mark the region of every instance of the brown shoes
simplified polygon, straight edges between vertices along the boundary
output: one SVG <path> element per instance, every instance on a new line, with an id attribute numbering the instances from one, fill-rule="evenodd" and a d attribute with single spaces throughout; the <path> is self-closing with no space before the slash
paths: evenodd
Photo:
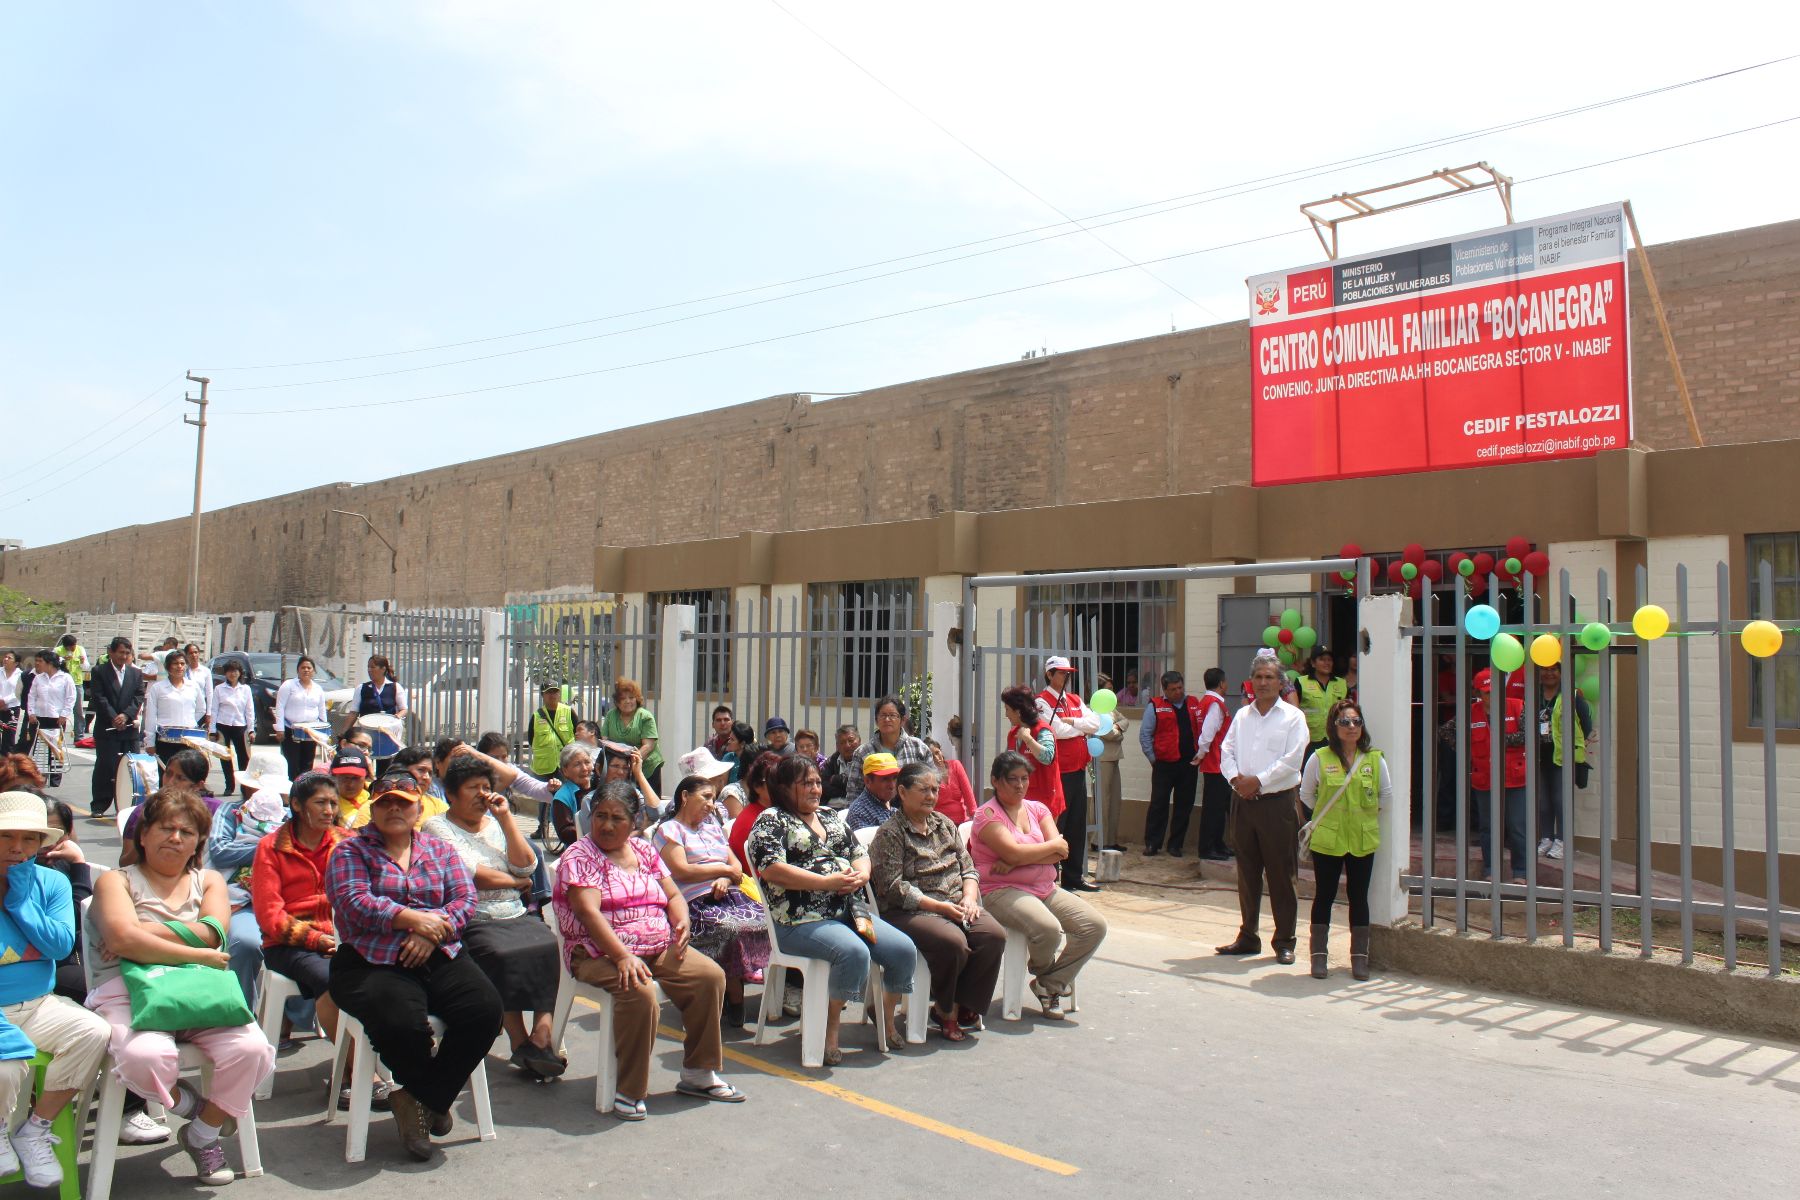
<path id="1" fill-rule="evenodd" d="M 408 1155 L 419 1161 L 428 1161 L 433 1157 L 434 1147 L 430 1139 L 431 1112 L 405 1089 L 396 1089 L 390 1096 L 391 1110 L 401 1145 Z"/>
<path id="2" fill-rule="evenodd" d="M 1215 952 L 1220 955 L 1252 955 L 1261 953 L 1261 944 L 1258 939 L 1251 937 L 1239 936 L 1236 940 L 1228 944 L 1216 947 Z"/>

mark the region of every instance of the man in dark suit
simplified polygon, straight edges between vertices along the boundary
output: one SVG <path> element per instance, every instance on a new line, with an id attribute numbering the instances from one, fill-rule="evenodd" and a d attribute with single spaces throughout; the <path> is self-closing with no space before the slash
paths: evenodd
<path id="1" fill-rule="evenodd" d="M 108 648 L 108 662 L 93 672 L 91 684 L 95 720 L 93 728 L 96 756 L 92 780 L 91 815 L 101 817 L 116 799 L 116 779 L 121 759 L 135 748 L 140 741 L 139 720 L 145 689 L 143 676 L 133 664 L 132 641 L 122 636 L 113 638 Z"/>

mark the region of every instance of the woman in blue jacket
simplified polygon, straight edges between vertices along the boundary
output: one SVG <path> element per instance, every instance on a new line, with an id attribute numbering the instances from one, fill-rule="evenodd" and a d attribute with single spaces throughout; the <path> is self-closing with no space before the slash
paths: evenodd
<path id="1" fill-rule="evenodd" d="M 96 1014 L 54 993 L 56 964 L 72 952 L 77 934 L 70 882 L 61 872 L 37 864 L 36 855 L 56 832 L 50 825 L 44 800 L 25 791 L 0 792 L 0 1113 L 13 1113 L 18 1095 L 31 1079 L 31 1060 L 40 1050 L 51 1055 L 42 1090 L 26 1121 L 8 1138 L 0 1136 L 0 1177 L 22 1169 L 25 1183 L 36 1188 L 58 1187 L 64 1177 L 54 1149 L 60 1139 L 51 1132 L 51 1121 L 97 1073 L 110 1037 L 110 1026 Z"/>

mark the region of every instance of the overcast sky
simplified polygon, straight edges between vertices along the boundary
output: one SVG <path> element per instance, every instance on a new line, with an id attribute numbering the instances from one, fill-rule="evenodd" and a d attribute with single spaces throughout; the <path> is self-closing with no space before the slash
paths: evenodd
<path id="1" fill-rule="evenodd" d="M 1531 183 L 1554 172 L 1800 115 L 1800 60 L 1565 118 L 1295 177 L 1312 169 L 1800 54 L 1800 19 L 1791 3 L 1731 5 L 1729 21 L 1553 3 L 1465 9 L 1443 4 L 1220 6 L 1187 3 L 843 5 L 803 0 L 686 3 L 10 4 L 0 11 L 0 360 L 11 469 L 0 478 L 0 535 L 39 545 L 190 510 L 194 432 L 181 424 L 183 370 L 214 378 L 205 488 L 209 508 L 339 480 L 359 482 L 782 393 L 842 392 L 1243 317 L 1245 276 L 1323 258 L 1296 207 L 1306 200 L 1484 159 L 1516 178 L 1519 220 L 1629 197 L 1652 243 L 1792 218 L 1797 122 Z M 1502 224 L 1498 202 L 1486 193 L 1348 227 L 1347 254 Z M 1058 221 L 1183 198 L 1107 217 L 1097 239 Z"/>

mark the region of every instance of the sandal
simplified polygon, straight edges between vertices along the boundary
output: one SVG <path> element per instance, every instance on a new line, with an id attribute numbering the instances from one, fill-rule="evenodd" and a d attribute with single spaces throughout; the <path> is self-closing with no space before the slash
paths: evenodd
<path id="1" fill-rule="evenodd" d="M 642 1099 L 634 1100 L 621 1095 L 615 1095 L 612 1109 L 614 1117 L 623 1121 L 644 1121 L 647 1117 L 647 1106 Z"/>
<path id="2" fill-rule="evenodd" d="M 842 1052 L 840 1047 L 829 1047 L 824 1050 L 822 1058 L 823 1066 L 834 1067 L 842 1063 Z"/>
<path id="3" fill-rule="evenodd" d="M 678 1082 L 675 1089 L 678 1093 L 717 1102 L 734 1103 L 743 1102 L 746 1098 L 743 1093 L 728 1083 L 722 1082 L 706 1087 L 685 1082 Z"/>
<path id="4" fill-rule="evenodd" d="M 933 1017 L 937 1024 L 943 1037 L 949 1042 L 960 1042 L 966 1040 L 967 1036 L 961 1028 L 957 1016 L 940 1014 L 933 1010 Z"/>

